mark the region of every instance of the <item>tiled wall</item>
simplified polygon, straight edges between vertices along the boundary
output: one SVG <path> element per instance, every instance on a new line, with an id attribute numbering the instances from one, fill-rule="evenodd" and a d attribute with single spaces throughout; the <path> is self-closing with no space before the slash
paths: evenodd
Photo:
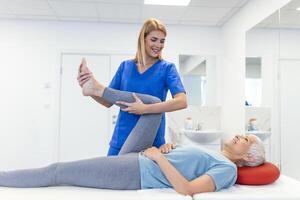
<path id="1" fill-rule="evenodd" d="M 261 131 L 271 131 L 271 108 L 267 107 L 246 107 L 245 112 L 245 130 L 247 130 L 250 118 L 256 118 L 257 120 L 257 128 Z"/>
<path id="2" fill-rule="evenodd" d="M 179 138 L 178 137 L 178 133 L 180 129 L 184 128 L 184 124 L 185 120 L 187 117 L 191 117 L 193 121 L 194 127 L 195 128 L 197 128 L 197 125 L 200 123 L 203 131 L 204 130 L 210 129 L 216 130 L 220 130 L 220 115 L 221 109 L 220 107 L 206 106 L 190 106 L 186 109 L 173 112 L 167 113 L 167 131 L 168 131 L 171 142 L 178 142 Z"/>

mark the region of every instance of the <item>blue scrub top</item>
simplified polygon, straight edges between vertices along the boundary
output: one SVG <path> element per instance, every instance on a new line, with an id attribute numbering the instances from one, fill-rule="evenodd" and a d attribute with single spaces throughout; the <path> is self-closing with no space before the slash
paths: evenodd
<path id="1" fill-rule="evenodd" d="M 110 87 L 119 90 L 138 93 L 147 94 L 157 97 L 165 102 L 168 90 L 170 90 L 172 96 L 176 95 L 177 93 L 186 92 L 181 81 L 178 73 L 174 64 L 164 60 L 158 60 L 149 68 L 145 72 L 141 73 L 138 70 L 137 65 L 134 60 L 126 60 L 121 63 L 118 69 L 109 86 Z M 121 148 L 129 134 L 136 124 L 140 116 L 140 115 L 131 114 L 127 112 L 120 110 L 114 131 L 110 142 L 110 146 L 116 148 Z M 162 117 L 161 123 L 154 141 L 153 146 L 159 147 L 165 143 L 165 114 Z"/>

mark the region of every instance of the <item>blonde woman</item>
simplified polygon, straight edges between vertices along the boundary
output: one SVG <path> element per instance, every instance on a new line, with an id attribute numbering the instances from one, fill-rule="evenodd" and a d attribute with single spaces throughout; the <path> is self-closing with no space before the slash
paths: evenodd
<path id="1" fill-rule="evenodd" d="M 140 117 L 139 115 L 169 112 L 186 108 L 187 104 L 185 90 L 179 76 L 174 64 L 167 61 L 162 58 L 162 52 L 165 43 L 165 39 L 167 34 L 165 26 L 159 21 L 155 19 L 147 19 L 144 24 L 139 34 L 137 52 L 135 58 L 131 60 L 126 60 L 121 63 L 109 86 L 111 88 L 119 90 L 150 95 L 160 98 L 161 102 L 153 104 L 145 104 L 134 94 L 135 101 L 132 103 L 120 101 L 118 104 L 126 107 L 120 110 L 114 132 L 110 142 L 110 147 L 107 155 L 118 155 L 121 148 Z M 165 116 L 163 115 L 161 122 L 152 146 L 159 147 L 165 143 Z M 87 70 L 79 71 L 78 77 L 78 81 L 81 87 L 92 77 L 91 71 L 87 68 L 85 60 L 81 63 L 81 67 L 83 64 Z M 93 96 L 91 97 L 104 106 L 108 107 L 112 106 L 112 104 L 99 97 Z M 169 89 L 173 98 L 166 101 L 166 97 Z"/>

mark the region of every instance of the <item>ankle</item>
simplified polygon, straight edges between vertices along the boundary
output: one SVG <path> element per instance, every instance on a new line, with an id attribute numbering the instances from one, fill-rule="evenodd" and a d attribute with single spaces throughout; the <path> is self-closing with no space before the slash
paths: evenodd
<path id="1" fill-rule="evenodd" d="M 94 89 L 94 96 L 102 97 L 104 92 L 105 87 L 101 84 L 99 83 L 97 83 Z"/>

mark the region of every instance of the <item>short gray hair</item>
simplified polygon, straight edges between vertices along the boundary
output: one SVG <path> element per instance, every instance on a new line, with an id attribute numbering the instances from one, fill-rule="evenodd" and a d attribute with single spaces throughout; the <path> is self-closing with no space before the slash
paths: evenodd
<path id="1" fill-rule="evenodd" d="M 248 166 L 252 167 L 260 165 L 264 163 L 265 161 L 265 149 L 263 143 L 259 137 L 255 136 L 256 137 L 256 141 L 251 145 L 249 150 L 247 154 L 249 155 L 250 159 L 250 161 L 242 161 L 241 165 L 244 166 Z"/>

